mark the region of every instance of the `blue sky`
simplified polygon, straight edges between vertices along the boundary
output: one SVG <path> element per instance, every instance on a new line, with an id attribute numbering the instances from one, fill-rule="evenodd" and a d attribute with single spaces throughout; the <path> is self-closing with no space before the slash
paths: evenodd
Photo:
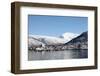
<path id="1" fill-rule="evenodd" d="M 87 26 L 88 28 L 88 18 L 86 17 L 80 17 L 66 16 L 53 16 L 39 15 L 29 15 L 28 18 L 28 33 L 32 35 L 32 34 L 35 35 L 40 35 L 55 36 L 59 36 L 66 32 L 76 33 L 79 34 L 83 32 L 88 30 Z"/>

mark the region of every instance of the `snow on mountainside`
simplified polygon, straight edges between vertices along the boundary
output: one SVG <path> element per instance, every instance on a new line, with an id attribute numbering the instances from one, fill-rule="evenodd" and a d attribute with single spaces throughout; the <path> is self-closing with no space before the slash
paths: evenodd
<path id="1" fill-rule="evenodd" d="M 51 45 L 62 44 L 66 43 L 77 36 L 77 34 L 67 33 L 66 33 L 62 35 L 62 38 L 58 37 L 47 36 L 37 35 L 29 35 L 28 40 L 28 45 L 29 47 L 33 46 L 46 45 Z"/>
<path id="2" fill-rule="evenodd" d="M 29 44 L 27 45 L 31 46 L 36 45 L 37 46 L 42 44 L 44 43 L 40 42 L 37 38 L 36 40 L 35 38 L 30 36 L 28 40 L 28 42 Z"/>
<path id="3" fill-rule="evenodd" d="M 69 41 L 78 36 L 79 34 L 72 33 L 68 32 L 67 32 L 63 34 L 62 37 L 63 38 L 68 41 Z"/>
<path id="4" fill-rule="evenodd" d="M 65 48 L 76 49 L 88 49 L 88 31 L 82 33 L 81 34 L 70 41 L 64 44 L 68 47 Z"/>
<path id="5" fill-rule="evenodd" d="M 30 35 L 29 38 L 29 45 L 42 45 L 40 44 L 45 45 L 49 45 L 58 44 L 62 44 L 66 43 L 66 39 L 65 41 L 64 39 L 55 37 L 47 36 L 34 35 Z"/>

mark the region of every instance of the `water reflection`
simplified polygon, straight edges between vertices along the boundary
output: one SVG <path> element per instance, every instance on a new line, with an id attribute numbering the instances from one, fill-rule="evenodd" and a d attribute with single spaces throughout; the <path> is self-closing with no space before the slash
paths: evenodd
<path id="1" fill-rule="evenodd" d="M 70 50 L 56 51 L 47 51 L 37 52 L 30 50 L 28 52 L 28 60 L 51 60 L 64 59 L 73 59 L 84 58 L 88 58 L 88 50 Z"/>

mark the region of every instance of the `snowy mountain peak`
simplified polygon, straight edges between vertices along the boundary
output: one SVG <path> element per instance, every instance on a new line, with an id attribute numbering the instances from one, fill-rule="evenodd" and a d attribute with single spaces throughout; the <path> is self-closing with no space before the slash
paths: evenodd
<path id="1" fill-rule="evenodd" d="M 68 41 L 69 41 L 74 38 L 78 36 L 79 34 L 72 33 L 68 32 L 67 32 L 63 34 L 62 37 L 63 38 Z"/>

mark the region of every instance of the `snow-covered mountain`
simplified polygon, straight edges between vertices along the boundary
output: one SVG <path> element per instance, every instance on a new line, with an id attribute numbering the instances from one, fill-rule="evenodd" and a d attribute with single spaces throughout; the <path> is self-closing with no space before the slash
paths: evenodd
<path id="1" fill-rule="evenodd" d="M 88 31 L 86 31 L 80 34 L 80 35 L 74 38 L 68 42 L 63 45 L 65 45 L 67 49 L 88 49 Z"/>
<path id="2" fill-rule="evenodd" d="M 60 37 L 55 37 L 49 36 L 35 35 L 29 35 L 28 40 L 28 45 L 29 47 L 34 46 L 36 46 L 43 45 L 41 46 L 46 45 L 50 45 L 63 44 L 67 43 L 69 41 L 77 36 L 78 34 L 69 33 L 65 33 Z"/>
<path id="3" fill-rule="evenodd" d="M 63 34 L 62 35 L 61 37 L 68 41 L 69 41 L 78 36 L 79 34 L 72 33 L 68 32 L 67 32 Z"/>
<path id="4" fill-rule="evenodd" d="M 66 43 L 66 40 L 62 38 L 60 38 L 48 36 L 34 35 L 30 35 L 28 40 L 29 42 L 28 41 L 29 45 L 29 46 L 33 46 L 34 44 L 34 46 L 43 45 L 49 45 L 62 44 Z"/>

